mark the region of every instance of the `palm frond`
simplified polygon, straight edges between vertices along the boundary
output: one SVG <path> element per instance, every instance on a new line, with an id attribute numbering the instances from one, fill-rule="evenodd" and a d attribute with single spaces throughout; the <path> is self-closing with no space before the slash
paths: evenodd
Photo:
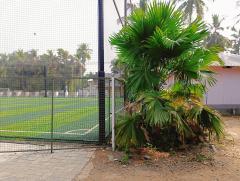
<path id="1" fill-rule="evenodd" d="M 200 103 L 198 103 L 193 106 L 189 113 L 193 119 L 194 121 L 195 119 L 200 126 L 204 129 L 206 129 L 208 130 L 210 135 L 211 135 L 214 133 L 217 137 L 218 139 L 223 136 L 224 136 L 224 132 L 223 123 L 221 120 L 221 118 L 218 112 L 207 106 Z"/>
<path id="2" fill-rule="evenodd" d="M 119 115 L 117 119 L 116 130 L 116 143 L 118 147 L 123 148 L 138 147 L 144 145 L 144 144 L 147 140 L 146 130 L 144 128 L 142 124 L 142 119 L 141 115 L 135 114 L 133 115 Z"/>

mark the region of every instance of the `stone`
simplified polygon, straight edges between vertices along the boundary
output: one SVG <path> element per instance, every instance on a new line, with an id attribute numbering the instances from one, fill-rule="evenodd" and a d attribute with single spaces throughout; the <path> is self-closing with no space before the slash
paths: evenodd
<path id="1" fill-rule="evenodd" d="M 215 146 L 211 144 L 210 147 L 210 148 L 213 152 L 217 152 L 217 150 Z"/>
<path id="2" fill-rule="evenodd" d="M 144 155 L 144 159 L 147 160 L 151 160 L 151 157 L 148 155 Z"/>

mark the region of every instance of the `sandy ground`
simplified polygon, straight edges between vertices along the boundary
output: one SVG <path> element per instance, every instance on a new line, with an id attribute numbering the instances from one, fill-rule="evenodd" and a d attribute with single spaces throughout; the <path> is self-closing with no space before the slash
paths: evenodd
<path id="1" fill-rule="evenodd" d="M 129 164 L 125 165 L 119 162 L 122 153 L 117 152 L 113 153 L 108 149 L 96 149 L 94 158 L 89 163 L 87 167 L 88 173 L 88 177 L 78 180 L 95 181 L 136 181 L 149 181 L 147 180 L 156 181 L 189 181 L 187 180 L 196 181 L 239 181 L 240 179 L 240 117 L 225 117 L 224 120 L 226 127 L 226 138 L 220 143 L 215 143 L 213 148 L 211 145 L 206 145 L 190 148 L 187 150 L 170 153 L 170 156 L 161 158 L 156 160 L 131 159 Z"/>

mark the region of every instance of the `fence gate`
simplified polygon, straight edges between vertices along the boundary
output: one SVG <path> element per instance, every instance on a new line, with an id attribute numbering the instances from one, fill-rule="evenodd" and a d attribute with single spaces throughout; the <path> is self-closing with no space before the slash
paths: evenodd
<path id="1" fill-rule="evenodd" d="M 69 148 L 76 148 L 80 146 L 79 143 L 98 143 L 99 139 L 99 111 L 98 84 L 99 78 L 52 78 L 51 77 L 1 77 L 0 80 L 0 129 L 0 152 L 18 151 L 47 150 Z M 116 79 L 113 90 L 111 79 L 105 77 L 105 134 L 106 138 L 111 134 L 111 99 L 114 96 L 116 112 L 120 111 L 124 105 L 123 83 Z M 114 90 L 114 95 L 110 93 Z"/>
<path id="2" fill-rule="evenodd" d="M 1 24 L 0 31 L 0 142 L 0 152 L 13 151 L 45 150 L 69 147 L 75 147 L 76 143 L 98 143 L 107 140 L 111 132 L 111 79 L 106 77 L 111 77 L 110 72 L 120 73 L 112 67 L 112 61 L 115 57 L 113 50 L 109 44 L 104 44 L 114 32 L 118 31 L 121 25 L 116 22 L 119 18 L 115 11 L 113 3 L 105 3 L 104 7 L 108 9 L 105 13 L 105 22 L 103 22 L 103 0 L 57 0 L 53 1 L 45 0 L 38 1 L 24 0 L 3 0 L 0 6 L 2 10 L 0 20 Z M 116 83 L 116 90 L 121 90 L 120 85 Z M 123 96 L 115 100 L 123 100 Z M 105 27 L 105 32 L 103 32 L 103 23 Z"/>

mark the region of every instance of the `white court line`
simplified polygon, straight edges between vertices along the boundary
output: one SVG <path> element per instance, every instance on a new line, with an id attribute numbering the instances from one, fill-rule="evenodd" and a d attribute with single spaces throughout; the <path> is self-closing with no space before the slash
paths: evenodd
<path id="1" fill-rule="evenodd" d="M 88 130 L 87 131 L 79 135 L 84 135 L 88 134 L 100 125 L 98 124 L 96 124 L 96 125 L 89 129 L 86 129 L 84 130 Z M 71 130 L 64 133 L 69 134 L 76 134 L 71 132 L 82 130 L 84 129 L 81 129 L 77 129 L 75 130 Z"/>
<path id="2" fill-rule="evenodd" d="M 71 135 L 79 135 L 83 136 L 88 134 L 98 127 L 99 125 L 100 124 L 96 124 L 96 125 L 89 129 L 80 129 L 72 130 L 65 132 L 53 132 L 53 134 L 62 135 L 60 134 Z M 0 132 L 4 132 L 17 133 L 30 133 L 45 134 L 51 134 L 51 132 L 47 132 L 33 131 L 26 131 L 20 130 L 22 131 L 18 130 L 19 131 L 15 130 L 0 130 Z M 83 130 L 87 132 L 85 132 L 80 134 L 76 133 L 71 133 L 75 131 L 80 131 Z M 117 111 L 116 112 L 116 113 L 119 112 L 124 109 L 124 107 L 122 108 Z M 108 118 L 104 120 L 110 119 Z M 112 116 L 113 115 L 109 116 L 112 117 Z"/>
<path id="3" fill-rule="evenodd" d="M 86 132 L 82 134 L 84 135 L 88 134 L 100 125 L 98 124 L 97 124 L 94 126 Z M 124 108 L 124 107 L 115 112 L 116 113 L 117 113 L 123 110 Z M 105 121 L 109 119 L 110 118 L 106 118 Z M 73 131 L 69 131 L 67 132 L 71 132 Z M 109 116 L 112 117 L 112 115 Z"/>
<path id="4" fill-rule="evenodd" d="M 65 132 L 64 133 L 68 134 L 66 133 L 70 133 L 83 130 L 86 131 L 90 129 L 74 129 L 76 130 L 72 130 Z"/>
<path id="5" fill-rule="evenodd" d="M 117 113 L 125 109 L 125 107 L 122 107 L 122 108 L 114 112 Z"/>
<path id="6" fill-rule="evenodd" d="M 96 125 L 89 129 L 80 129 L 72 130 L 65 132 L 67 134 L 72 133 L 73 135 L 72 131 L 73 132 L 81 130 L 89 130 L 84 133 L 79 135 L 84 135 L 88 134 L 99 126 L 99 124 L 96 124 Z M 124 108 L 123 106 L 122 108 L 115 112 L 116 113 L 117 113 L 123 110 Z M 106 121 L 110 118 L 106 118 L 105 121 Z M 108 116 L 111 118 L 112 116 L 113 115 Z"/>
<path id="7" fill-rule="evenodd" d="M 100 125 L 98 124 L 96 124 L 96 125 L 89 129 L 89 130 L 82 134 L 80 135 L 85 135 L 90 133 L 92 131 Z M 123 106 L 122 108 L 115 112 L 116 113 L 117 113 L 123 110 L 124 108 Z M 76 130 L 71 130 L 65 133 L 70 133 L 76 131 L 78 130 Z M 106 118 L 105 121 L 109 119 L 110 118 Z M 111 118 L 112 116 L 113 115 L 108 116 Z M 79 130 L 81 129 L 77 129 Z"/>
<path id="8" fill-rule="evenodd" d="M 83 133 L 83 135 L 89 134 L 89 133 L 99 126 L 99 124 L 96 125 L 87 131 L 88 132 Z"/>

